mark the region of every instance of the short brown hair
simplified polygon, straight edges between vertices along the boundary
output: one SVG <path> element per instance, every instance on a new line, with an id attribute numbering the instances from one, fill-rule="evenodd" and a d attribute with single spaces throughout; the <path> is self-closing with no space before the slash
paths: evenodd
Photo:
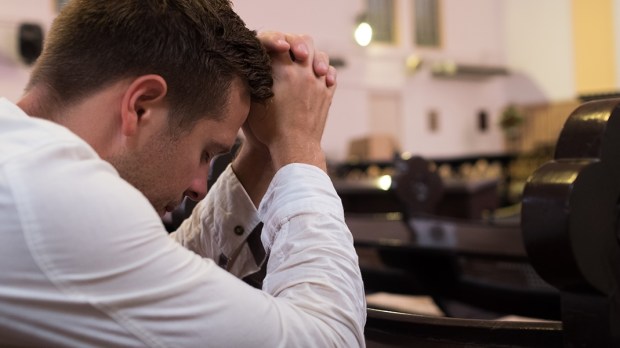
<path id="1" fill-rule="evenodd" d="M 271 98 L 273 82 L 269 58 L 256 36 L 256 32 L 248 29 L 238 15 L 233 11 L 229 0 L 70 0 L 53 23 L 42 54 L 35 66 L 28 88 L 41 83 L 51 89 L 50 101 L 66 104 L 78 101 L 103 87 L 124 78 L 150 74 L 162 75 L 168 85 L 167 101 L 174 116 L 174 123 L 181 127 L 191 124 L 205 112 L 215 116 L 224 106 L 232 80 L 238 77 L 245 81 L 254 102 Z"/>

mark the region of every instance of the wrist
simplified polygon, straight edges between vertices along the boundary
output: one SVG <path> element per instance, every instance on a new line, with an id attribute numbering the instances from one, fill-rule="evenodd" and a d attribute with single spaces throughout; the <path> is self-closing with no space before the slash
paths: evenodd
<path id="1" fill-rule="evenodd" d="M 319 142 L 303 142 L 303 141 L 292 144 L 288 142 L 284 143 L 274 144 L 270 147 L 271 158 L 273 163 L 274 171 L 276 171 L 285 166 L 292 163 L 302 163 L 316 166 L 326 172 L 326 159 Z"/>
<path id="2" fill-rule="evenodd" d="M 269 152 L 265 149 L 257 148 L 245 142 L 232 162 L 232 169 L 236 176 L 255 205 L 258 206 L 272 179 L 275 173 Z"/>

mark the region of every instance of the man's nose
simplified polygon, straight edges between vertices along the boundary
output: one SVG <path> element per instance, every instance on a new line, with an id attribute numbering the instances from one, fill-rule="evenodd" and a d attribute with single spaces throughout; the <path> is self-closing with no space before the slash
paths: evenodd
<path id="1" fill-rule="evenodd" d="M 184 193 L 184 195 L 193 200 L 197 202 L 205 198 L 207 191 L 207 183 L 209 167 L 207 164 L 199 169 L 190 184 L 190 185 Z"/>

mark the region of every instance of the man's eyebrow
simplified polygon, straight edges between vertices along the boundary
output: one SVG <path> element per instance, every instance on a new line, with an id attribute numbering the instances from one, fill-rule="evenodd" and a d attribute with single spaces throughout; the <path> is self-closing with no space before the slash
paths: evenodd
<path id="1" fill-rule="evenodd" d="M 231 145 L 226 144 L 217 142 L 213 142 L 212 145 L 214 149 L 215 147 L 215 151 L 214 155 L 224 154 L 229 152 L 231 151 L 233 146 Z"/>

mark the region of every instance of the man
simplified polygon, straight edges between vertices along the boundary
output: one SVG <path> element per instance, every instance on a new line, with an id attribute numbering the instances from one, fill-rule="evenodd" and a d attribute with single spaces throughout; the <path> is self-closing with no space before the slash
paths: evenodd
<path id="1" fill-rule="evenodd" d="M 0 99 L 0 346 L 187 346 L 191 347 L 362 346 L 365 309 L 362 283 L 350 234 L 344 222 L 341 204 L 325 172 L 325 157 L 319 145 L 335 86 L 335 73 L 307 37 L 267 33 L 262 39 L 272 53 L 269 59 L 259 41 L 231 9 L 228 0 L 75 0 L 68 3 L 55 21 L 25 93 L 17 105 Z M 246 140 L 239 153 L 206 196 L 206 179 L 211 157 L 232 147 L 241 126 Z M 159 217 L 176 206 L 184 195 L 200 201 L 190 218 L 170 239 Z M 242 277 L 258 270 L 269 254 L 262 290 L 255 289 L 234 276 Z M 262 221 L 262 256 L 248 243 Z"/>

